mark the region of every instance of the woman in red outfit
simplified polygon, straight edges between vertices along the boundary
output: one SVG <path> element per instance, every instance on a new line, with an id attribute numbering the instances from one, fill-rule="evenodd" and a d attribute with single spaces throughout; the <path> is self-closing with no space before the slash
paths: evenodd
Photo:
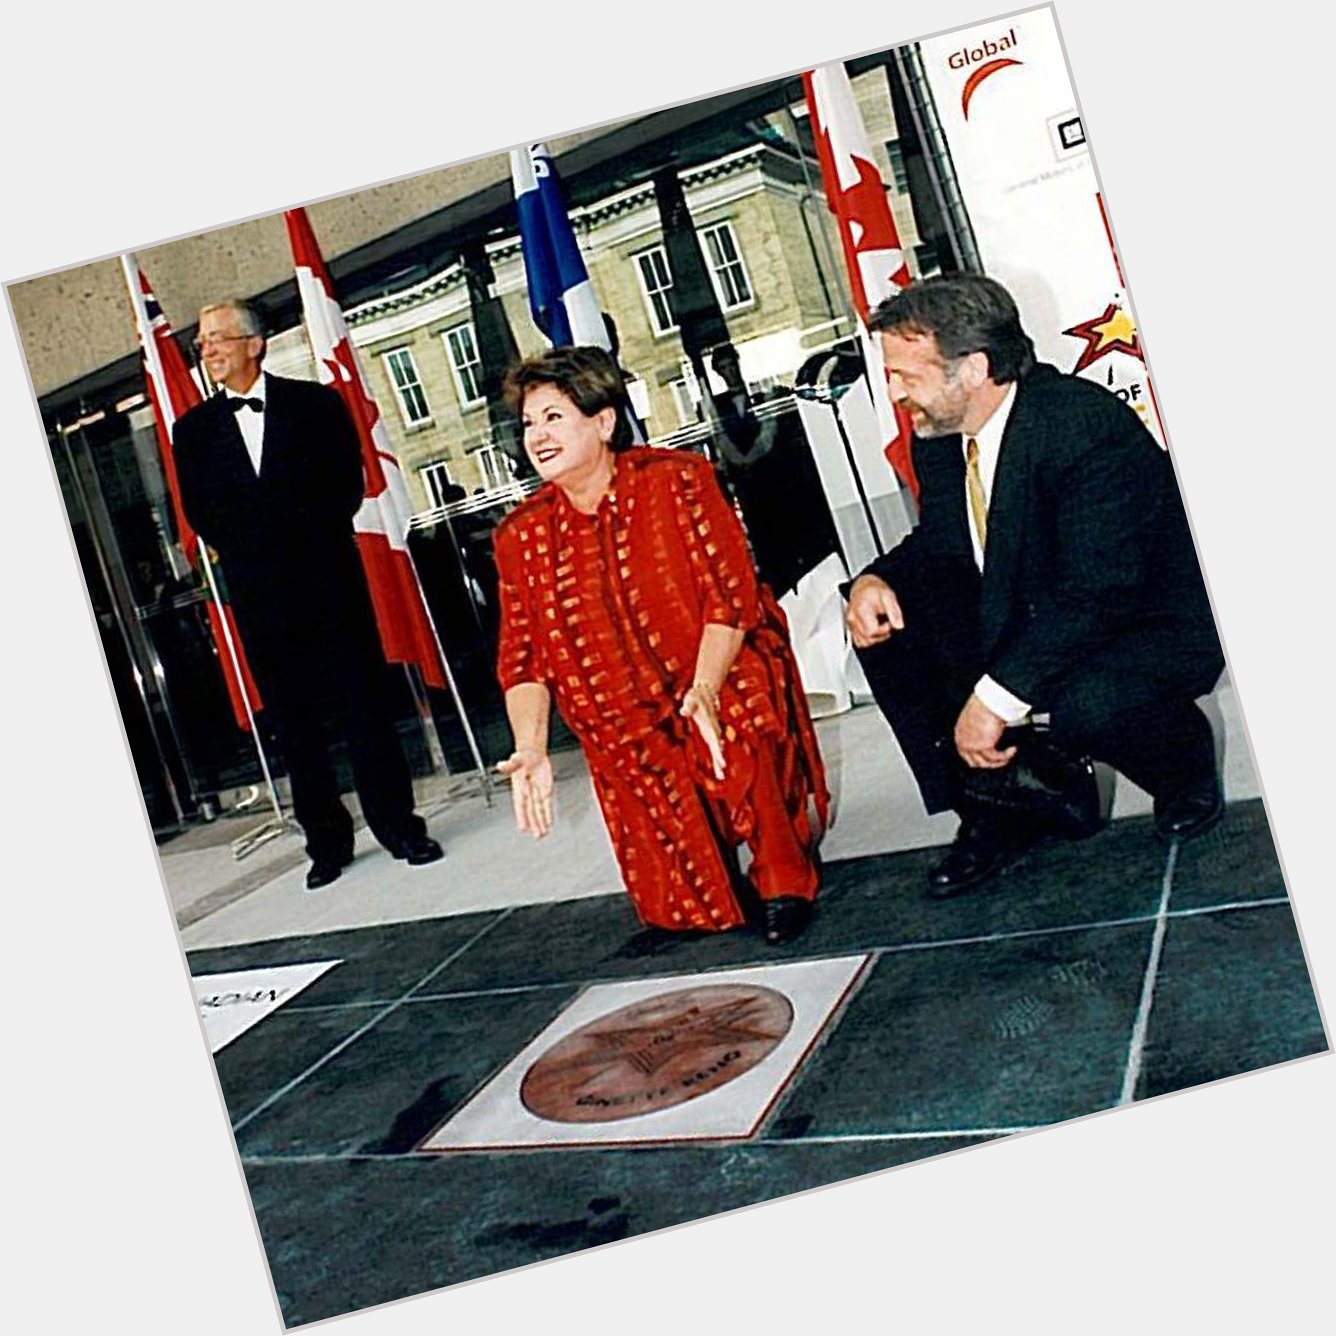
<path id="1" fill-rule="evenodd" d="M 498 768 L 510 778 L 518 826 L 540 838 L 552 828 L 553 773 L 546 749 L 552 697 L 581 744 L 628 892 L 643 923 L 673 931 L 730 929 L 748 918 L 730 871 L 733 849 L 745 841 L 754 855 L 747 875 L 767 941 L 787 941 L 806 926 L 818 885 L 816 846 L 825 825 L 829 800 L 821 761 L 781 610 L 757 580 L 740 523 L 721 493 L 709 462 L 689 452 L 630 447 L 622 379 L 610 357 L 597 348 L 561 348 L 522 363 L 507 378 L 509 399 L 524 423 L 524 448 L 545 485 L 497 526 L 494 543 L 500 581 L 501 625 L 498 672 L 514 737 L 514 753 Z"/>

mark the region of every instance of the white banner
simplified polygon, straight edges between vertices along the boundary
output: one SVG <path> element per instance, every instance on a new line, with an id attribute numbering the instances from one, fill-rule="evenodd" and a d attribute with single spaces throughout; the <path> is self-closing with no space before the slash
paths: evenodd
<path id="1" fill-rule="evenodd" d="M 1162 435 L 1132 315 L 1104 213 L 1084 131 L 1051 10 L 1043 9 L 925 40 L 920 44 L 925 72 L 950 151 L 985 272 L 1003 283 L 1016 299 L 1040 358 L 1103 384 L 1133 406 L 1161 443 Z"/>
<path id="2" fill-rule="evenodd" d="M 302 991 L 340 961 L 330 961 L 268 967 L 243 971 L 194 977 L 193 982 L 210 1051 L 215 1054 L 233 1040 Z"/>

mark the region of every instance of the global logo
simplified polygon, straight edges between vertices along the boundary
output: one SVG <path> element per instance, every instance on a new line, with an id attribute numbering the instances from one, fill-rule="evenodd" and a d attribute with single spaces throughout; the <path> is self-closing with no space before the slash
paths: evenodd
<path id="1" fill-rule="evenodd" d="M 1011 28 L 1007 33 L 996 39 L 988 38 L 977 46 L 961 48 L 950 55 L 946 64 L 953 70 L 971 69 L 962 89 L 961 102 L 963 116 L 968 121 L 970 105 L 977 90 L 985 80 L 1004 69 L 1022 65 L 1021 61 L 1004 53 L 1016 48 L 1018 41 L 1015 29 Z"/>

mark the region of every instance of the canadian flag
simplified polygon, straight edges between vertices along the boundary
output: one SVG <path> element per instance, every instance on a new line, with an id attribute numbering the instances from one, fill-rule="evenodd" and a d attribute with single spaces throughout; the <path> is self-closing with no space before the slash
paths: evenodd
<path id="1" fill-rule="evenodd" d="M 148 392 L 154 411 L 156 433 L 179 540 L 185 559 L 193 568 L 199 560 L 210 561 L 182 510 L 171 436 L 177 419 L 201 401 L 201 395 L 160 306 L 134 255 L 121 257 L 140 342 Z M 210 626 L 236 721 L 240 727 L 249 731 L 250 719 L 246 703 L 248 696 L 252 712 L 260 709 L 262 703 L 248 666 L 232 612 L 223 599 L 217 577 L 208 580 L 215 596 L 207 604 Z"/>
<path id="2" fill-rule="evenodd" d="M 837 221 L 859 324 L 859 336 L 878 422 L 886 442 L 885 455 L 895 473 L 917 499 L 918 483 L 913 470 L 909 446 L 911 426 L 907 415 L 891 404 L 879 342 L 867 332 L 868 316 L 881 302 L 911 281 L 882 179 L 873 159 L 867 136 L 844 65 L 837 61 L 802 74 L 828 204 Z"/>
<path id="3" fill-rule="evenodd" d="M 321 382 L 332 387 L 344 401 L 361 439 L 366 487 L 364 502 L 354 518 L 354 529 L 367 576 L 385 656 L 390 661 L 415 664 L 428 686 L 445 687 L 440 654 L 408 550 L 410 509 L 405 482 L 379 411 L 363 374 L 306 212 L 300 207 L 285 212 L 305 326 Z"/>

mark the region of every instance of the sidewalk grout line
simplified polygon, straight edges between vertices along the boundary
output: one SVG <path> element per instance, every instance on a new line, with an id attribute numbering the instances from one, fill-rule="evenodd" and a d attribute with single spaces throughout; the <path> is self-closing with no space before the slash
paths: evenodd
<path id="1" fill-rule="evenodd" d="M 414 1005 L 489 997 L 508 996 L 543 991 L 551 991 L 582 986 L 578 983 L 564 981 L 557 981 L 462 990 L 452 992 L 428 993 L 399 999 L 376 998 L 344 1002 L 318 1003 L 305 1005 L 289 1004 L 284 1007 L 284 1014 L 290 1016 L 298 1013 L 314 1015 L 383 1007 L 397 1000 Z"/>
<path id="2" fill-rule="evenodd" d="M 564 979 L 443 992 L 434 992 L 394 999 L 373 998 L 359 1001 L 305 1004 L 297 1000 L 284 1007 L 284 1015 L 308 1014 L 312 1015 L 383 1007 L 397 1001 L 415 1005 L 570 988 L 580 989 L 606 983 L 631 982 L 648 977 L 674 977 L 671 973 L 663 976 L 619 975 Z M 1159 918 L 1159 909 L 1154 913 L 974 936 L 836 950 L 802 959 L 819 960 L 859 953 L 877 957 L 900 953 L 988 943 L 1152 923 Z M 1165 915 L 1170 921 L 1222 912 L 1245 911 L 1290 904 L 1288 895 L 1171 910 Z M 760 967 L 762 960 L 673 971 L 677 973 L 691 974 Z M 523 906 L 512 906 L 506 913 Z"/>
<path id="3" fill-rule="evenodd" d="M 462 956 L 468 950 L 509 917 L 513 910 L 513 906 L 503 910 L 493 919 L 484 925 L 470 938 L 430 970 L 400 997 L 391 1003 L 300 1073 L 271 1094 L 257 1106 L 232 1125 L 233 1136 L 328 1063 L 411 999 L 413 995 Z"/>
<path id="4" fill-rule="evenodd" d="M 1118 1103 L 1121 1106 L 1133 1102 L 1141 1071 L 1150 1015 L 1169 916 L 1168 909 L 1180 845 L 1176 839 L 1169 850 L 1164 873 L 1159 911 L 1156 916 L 1150 951 L 1128 1053 L 1128 1059 Z"/>
<path id="5" fill-rule="evenodd" d="M 1289 895 L 1282 895 L 1241 901 L 1223 902 L 1214 905 L 1169 911 L 1167 917 L 1171 919 L 1187 918 L 1212 913 L 1290 904 Z"/>
<path id="6" fill-rule="evenodd" d="M 778 1137 L 736 1138 L 689 1138 L 640 1142 L 617 1146 L 607 1144 L 556 1143 L 497 1149 L 456 1150 L 444 1157 L 440 1151 L 409 1151 L 401 1153 L 352 1152 L 336 1153 L 315 1152 L 286 1155 L 241 1155 L 241 1162 L 248 1167 L 264 1167 L 371 1162 L 392 1163 L 417 1160 L 434 1163 L 459 1156 L 525 1155 L 547 1151 L 601 1153 L 611 1150 L 639 1151 L 672 1149 L 710 1151 L 723 1147 L 741 1149 L 753 1147 L 772 1149 L 792 1147 L 927 1141 L 1002 1137 L 1039 1130 L 1052 1124 L 1035 1124 L 1003 1127 L 923 1130 L 894 1132 L 831 1134 L 785 1138 Z"/>
<path id="7" fill-rule="evenodd" d="M 1187 917 L 1217 912 L 1258 908 L 1290 903 L 1287 895 L 1256 900 L 1229 902 L 1216 905 L 1165 912 L 1163 899 L 1155 912 L 1028 929 L 1018 929 L 1000 933 L 896 944 L 889 946 L 865 948 L 877 956 L 911 951 L 930 950 L 953 946 L 981 944 L 1051 935 L 1062 935 L 1106 928 L 1130 926 L 1155 922 L 1162 916 L 1169 918 Z"/>
<path id="8" fill-rule="evenodd" d="M 774 1137 L 760 1137 L 748 1145 L 782 1146 L 796 1144 L 823 1145 L 830 1144 L 959 1139 L 983 1137 L 998 1137 L 1037 1130 L 1047 1124 L 1003 1127 L 919 1130 L 912 1131 L 838 1134 L 822 1134 L 792 1138 Z"/>

